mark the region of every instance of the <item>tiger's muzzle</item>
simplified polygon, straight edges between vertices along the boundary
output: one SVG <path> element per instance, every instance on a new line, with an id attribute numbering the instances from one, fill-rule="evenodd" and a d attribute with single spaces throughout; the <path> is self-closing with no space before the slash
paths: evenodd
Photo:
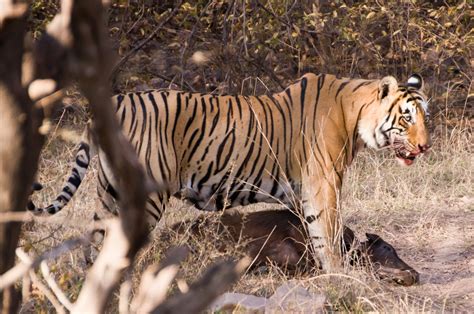
<path id="1" fill-rule="evenodd" d="M 407 145 L 392 145 L 394 146 L 395 154 L 398 160 L 404 165 L 408 166 L 412 165 L 417 156 L 423 153 L 425 153 L 430 149 L 431 145 L 427 144 L 423 144 L 425 145 L 419 145 L 415 148 L 410 150 L 410 149 L 405 146 Z"/>

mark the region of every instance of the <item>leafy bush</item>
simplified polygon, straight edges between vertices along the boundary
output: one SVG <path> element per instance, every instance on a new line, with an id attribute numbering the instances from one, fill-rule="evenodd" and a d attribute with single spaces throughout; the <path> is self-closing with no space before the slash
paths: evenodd
<path id="1" fill-rule="evenodd" d="M 403 80 L 413 71 L 423 75 L 428 84 L 428 93 L 438 107 L 444 106 L 449 94 L 449 106 L 466 105 L 473 75 L 472 59 L 474 40 L 473 27 L 469 4 L 465 1 L 428 1 L 424 0 L 398 1 L 308 1 L 252 0 L 248 1 L 199 0 L 183 2 L 176 15 L 140 50 L 130 58 L 126 66 L 122 67 L 117 83 L 117 89 L 169 86 L 169 80 L 183 88 L 224 93 L 251 93 L 279 89 L 306 72 L 329 73 L 341 76 L 374 78 L 389 74 Z M 112 3 L 109 13 L 110 33 L 118 53 L 122 56 L 155 31 L 156 27 L 175 5 L 175 1 L 119 0 Z M 57 0 L 35 0 L 32 6 L 32 26 L 36 33 L 57 8 Z"/>

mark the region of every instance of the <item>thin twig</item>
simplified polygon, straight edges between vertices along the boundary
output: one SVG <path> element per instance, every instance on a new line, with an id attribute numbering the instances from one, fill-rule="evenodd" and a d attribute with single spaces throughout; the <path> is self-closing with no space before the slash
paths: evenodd
<path id="1" fill-rule="evenodd" d="M 42 283 L 36 274 L 33 270 L 30 270 L 29 274 L 31 279 L 33 283 L 45 296 L 51 303 L 55 309 L 58 314 L 65 314 L 66 312 L 64 308 L 56 298 L 53 293 L 49 290 L 47 286 Z"/>
<path id="2" fill-rule="evenodd" d="M 51 303 L 55 309 L 57 313 L 66 313 L 64 308 L 52 292 L 48 288 L 47 286 L 43 284 L 34 271 L 34 269 L 29 268 L 29 275 L 33 283 L 45 296 Z M 26 252 L 20 249 L 16 249 L 16 253 L 19 259 L 25 264 L 32 264 L 33 262 Z"/>
<path id="3" fill-rule="evenodd" d="M 51 274 L 48 266 L 46 262 L 47 261 L 42 261 L 40 265 L 40 268 L 44 278 L 55 295 L 60 303 L 68 310 L 71 311 L 72 307 L 72 304 L 58 285 Z"/>
<path id="4" fill-rule="evenodd" d="M 153 75 L 167 82 L 179 85 L 181 89 L 187 89 L 190 91 L 194 92 L 195 90 L 188 82 L 184 81 L 181 83 L 175 81 L 175 80 L 168 77 L 164 75 L 158 73 L 154 73 Z"/>
<path id="5" fill-rule="evenodd" d="M 41 281 L 33 270 L 30 270 L 30 276 L 31 280 L 36 287 L 40 290 L 53 306 L 57 313 L 61 314 L 66 313 L 65 309 L 54 295 Z"/>
<path id="6" fill-rule="evenodd" d="M 285 86 L 281 81 L 275 74 L 272 70 L 269 70 L 266 66 L 261 63 L 257 63 L 254 59 L 248 58 L 244 58 L 244 59 L 258 69 L 262 71 L 275 81 L 280 87 L 281 89 L 285 89 Z"/>
<path id="7" fill-rule="evenodd" d="M 51 231 L 50 230 L 49 234 L 37 240 L 30 242 L 26 242 L 25 240 L 25 243 L 21 245 L 18 245 L 18 248 L 22 248 L 26 246 L 31 246 L 36 244 L 41 243 L 46 240 L 52 238 L 54 238 L 54 236 L 56 233 L 57 232 L 63 228 L 63 226 L 61 225 L 59 225 Z"/>
<path id="8" fill-rule="evenodd" d="M 286 25 L 287 27 L 294 28 L 293 24 L 291 24 L 285 20 L 268 9 L 258 0 L 256 2 L 256 3 L 258 6 L 277 20 Z M 319 32 L 310 30 L 305 27 L 298 27 L 299 30 L 306 32 L 310 34 L 316 34 Z"/>
<path id="9" fill-rule="evenodd" d="M 183 1 L 181 0 L 180 0 L 170 14 L 158 24 L 153 32 L 145 39 L 127 53 L 113 68 L 111 72 L 110 76 L 113 80 L 115 77 L 120 68 L 128 61 L 128 59 L 138 51 L 154 37 L 156 36 L 156 35 L 166 23 L 168 23 L 177 13 Z"/>
<path id="10" fill-rule="evenodd" d="M 30 276 L 26 275 L 24 277 L 23 275 L 22 288 L 22 304 L 24 304 L 29 300 L 30 296 L 31 284 L 31 280 Z"/>
<path id="11" fill-rule="evenodd" d="M 30 259 L 29 263 L 23 262 L 18 264 L 14 267 L 9 270 L 0 277 L 0 291 L 10 286 L 15 283 L 18 279 L 22 277 L 31 269 L 35 269 L 39 266 L 42 261 L 55 258 L 61 255 L 74 249 L 79 245 L 86 244 L 90 242 L 90 237 L 86 236 L 88 237 L 84 237 L 67 240 L 60 244 L 49 251 L 44 253 L 33 260 Z M 21 248 L 17 248 L 17 255 L 20 254 L 21 255 L 23 251 Z"/>

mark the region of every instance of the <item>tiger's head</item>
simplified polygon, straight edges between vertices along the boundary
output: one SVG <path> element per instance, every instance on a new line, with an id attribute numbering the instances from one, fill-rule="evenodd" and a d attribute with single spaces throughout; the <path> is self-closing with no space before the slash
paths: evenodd
<path id="1" fill-rule="evenodd" d="M 430 148 L 431 143 L 427 125 L 427 121 L 429 117 L 428 108 L 428 103 L 426 97 L 422 91 L 423 87 L 423 80 L 420 75 L 414 74 L 407 80 L 406 84 L 398 84 L 395 78 L 391 76 L 384 77 L 378 83 L 376 94 L 376 100 L 371 103 L 366 113 L 361 118 L 359 126 L 359 133 L 366 144 L 370 147 L 377 149 L 390 148 L 394 151 L 397 158 L 403 165 L 411 165 L 419 154 L 426 152 Z"/>

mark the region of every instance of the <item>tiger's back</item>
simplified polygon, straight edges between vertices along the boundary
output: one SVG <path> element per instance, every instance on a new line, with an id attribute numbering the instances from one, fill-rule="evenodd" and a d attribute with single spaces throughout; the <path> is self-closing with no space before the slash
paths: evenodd
<path id="1" fill-rule="evenodd" d="M 294 207 L 294 197 L 301 171 L 301 155 L 295 154 L 297 149 L 301 149 L 302 131 L 301 114 L 297 111 L 303 108 L 290 97 L 299 92 L 292 85 L 287 91 L 269 96 L 221 96 L 165 90 L 130 94 L 116 96 L 117 114 L 125 133 L 138 153 L 148 172 L 155 180 L 172 186 L 171 191 L 191 202 L 198 208 L 208 210 L 218 210 L 228 207 L 258 202 L 280 202 Z M 109 178 L 108 182 L 114 185 L 113 178 Z"/>

